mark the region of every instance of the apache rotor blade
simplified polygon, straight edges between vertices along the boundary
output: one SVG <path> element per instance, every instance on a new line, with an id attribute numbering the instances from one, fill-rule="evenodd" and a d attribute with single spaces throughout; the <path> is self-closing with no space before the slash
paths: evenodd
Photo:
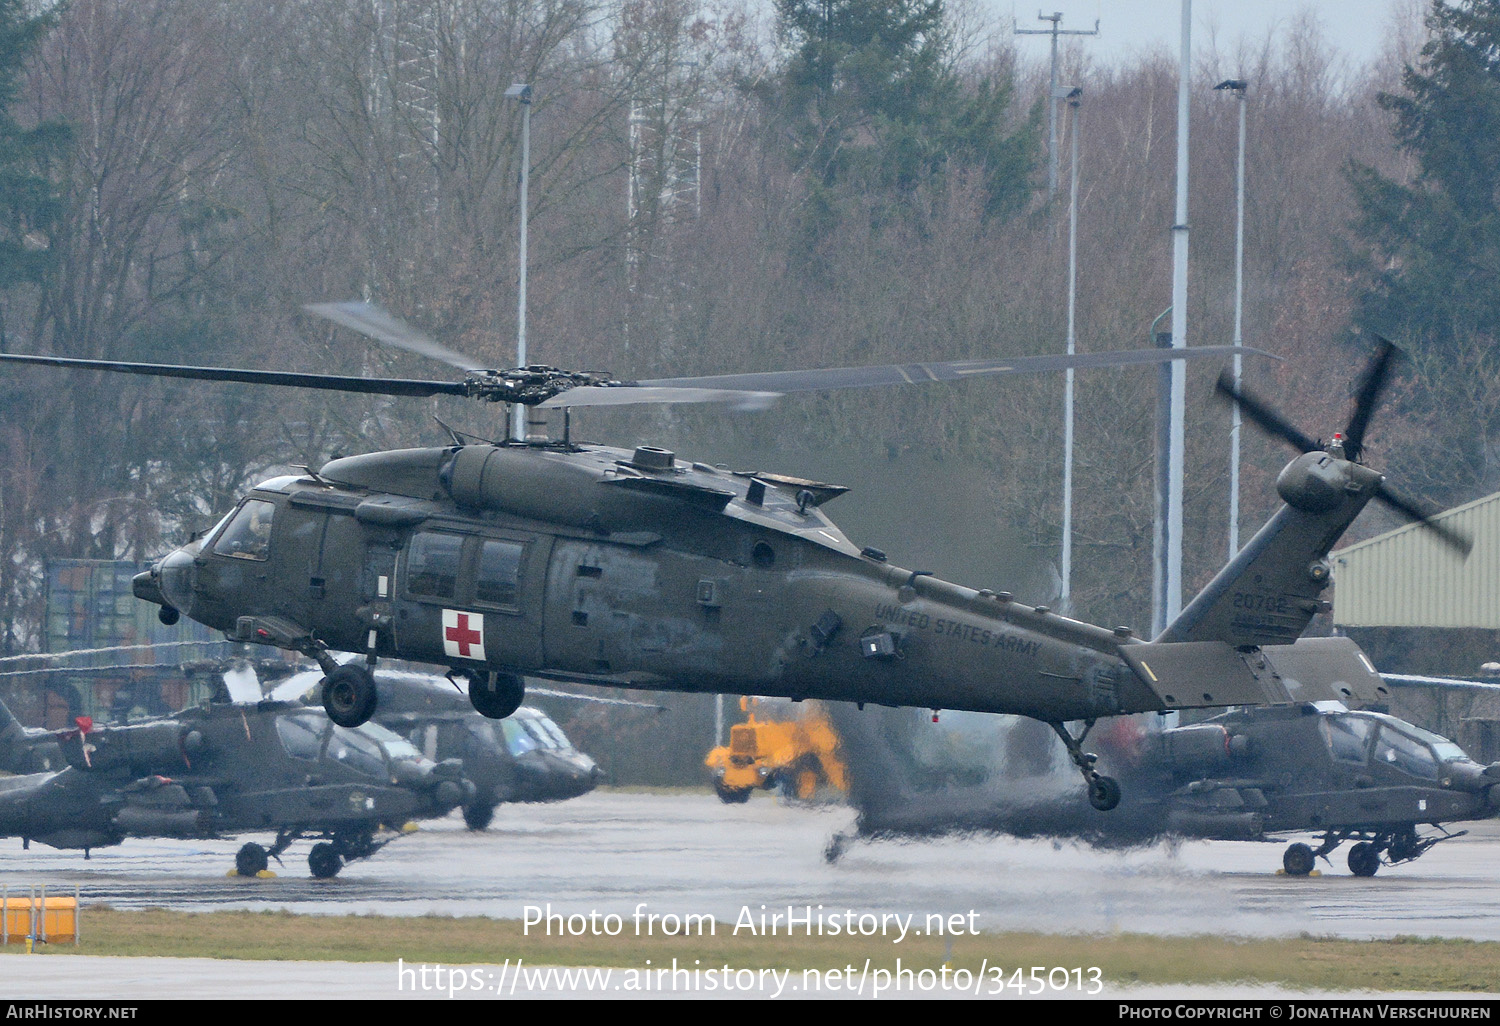
<path id="1" fill-rule="evenodd" d="M 407 323 L 374 304 L 358 301 L 336 303 L 306 304 L 305 310 L 387 344 L 439 360 L 466 372 L 487 369 L 485 363 L 447 348 Z"/>
<path id="2" fill-rule="evenodd" d="M 1376 335 L 1382 346 L 1366 370 L 1356 391 L 1355 408 L 1344 434 L 1345 438 L 1344 446 L 1347 458 L 1357 461 L 1363 449 L 1363 439 L 1374 409 L 1389 377 L 1389 371 L 1392 360 L 1400 351 L 1391 341 Z"/>
<path id="3" fill-rule="evenodd" d="M 734 374 L 699 377 L 644 380 L 628 383 L 628 387 L 655 388 L 699 388 L 759 391 L 779 393 L 952 381 L 1007 374 L 1032 373 L 1077 368 L 1154 364 L 1175 360 L 1230 356 L 1234 354 L 1272 356 L 1263 351 L 1247 347 L 1205 346 L 1179 349 L 1159 349 L 1029 357 L 918 363 L 914 364 Z"/>
<path id="4" fill-rule="evenodd" d="M 1473 548 L 1472 538 L 1434 519 L 1420 510 L 1415 503 L 1393 491 L 1386 485 L 1382 484 L 1377 487 L 1375 498 L 1389 507 L 1401 513 L 1422 527 L 1435 533 L 1442 542 L 1466 557 Z"/>
<path id="5" fill-rule="evenodd" d="M 440 395 L 468 396 L 469 392 L 465 383 L 427 381 L 408 379 L 373 379 L 364 377 L 153 364 L 22 355 L 0 354 L 0 361 L 88 370 L 116 372 L 148 376 L 298 387 L 322 390 L 368 394 L 416 397 Z"/>
<path id="6" fill-rule="evenodd" d="M 1282 438 L 1303 453 L 1317 451 L 1323 447 L 1319 441 L 1306 435 L 1278 414 L 1266 403 L 1240 388 L 1236 388 L 1230 375 L 1226 372 L 1219 377 L 1216 386 L 1217 391 L 1239 406 L 1243 414 L 1272 436 Z"/>

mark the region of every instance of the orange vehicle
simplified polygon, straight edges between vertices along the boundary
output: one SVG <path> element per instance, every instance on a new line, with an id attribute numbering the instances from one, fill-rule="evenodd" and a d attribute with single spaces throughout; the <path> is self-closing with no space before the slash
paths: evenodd
<path id="1" fill-rule="evenodd" d="M 755 788 L 772 789 L 780 786 L 786 795 L 804 800 L 812 799 L 823 785 L 847 792 L 846 767 L 838 751 L 839 741 L 822 707 L 816 701 L 796 704 L 775 702 L 777 719 L 762 721 L 754 715 L 759 699 L 741 698 L 741 707 L 747 714 L 747 721 L 730 727 L 730 744 L 713 748 L 704 761 L 713 775 L 714 790 L 725 803 L 745 803 Z"/>

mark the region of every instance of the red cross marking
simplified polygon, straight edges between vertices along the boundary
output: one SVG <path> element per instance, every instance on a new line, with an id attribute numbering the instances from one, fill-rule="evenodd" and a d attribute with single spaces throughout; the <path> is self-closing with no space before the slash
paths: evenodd
<path id="1" fill-rule="evenodd" d="M 470 646 L 482 644 L 482 633 L 477 630 L 471 629 L 469 625 L 469 614 L 460 611 L 457 615 L 456 626 L 445 628 L 445 639 L 458 645 L 459 656 L 466 658 L 470 656 Z"/>

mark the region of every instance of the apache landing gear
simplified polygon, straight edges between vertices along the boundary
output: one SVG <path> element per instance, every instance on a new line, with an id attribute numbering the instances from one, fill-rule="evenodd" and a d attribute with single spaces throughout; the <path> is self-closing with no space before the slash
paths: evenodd
<path id="1" fill-rule="evenodd" d="M 1087 785 L 1090 804 L 1099 811 L 1109 811 L 1117 807 L 1121 799 L 1121 790 L 1117 781 L 1110 777 L 1099 774 L 1094 767 L 1098 757 L 1092 753 L 1085 753 L 1081 746 L 1096 721 L 1087 720 L 1083 732 L 1075 739 L 1064 724 L 1055 722 L 1049 724 L 1066 746 L 1071 758 L 1082 774 Z"/>
<path id="2" fill-rule="evenodd" d="M 1382 864 L 1394 865 L 1415 860 L 1439 842 L 1466 835 L 1467 831 L 1448 832 L 1439 826 L 1442 835 L 1421 837 L 1412 826 L 1397 832 L 1382 833 L 1359 831 L 1331 831 L 1322 836 L 1320 846 L 1315 849 L 1304 843 L 1291 844 L 1284 854 L 1283 865 L 1286 875 L 1301 876 L 1309 875 L 1317 858 L 1325 858 L 1347 840 L 1357 841 L 1349 850 L 1346 861 L 1351 874 L 1361 877 L 1374 877 Z"/>

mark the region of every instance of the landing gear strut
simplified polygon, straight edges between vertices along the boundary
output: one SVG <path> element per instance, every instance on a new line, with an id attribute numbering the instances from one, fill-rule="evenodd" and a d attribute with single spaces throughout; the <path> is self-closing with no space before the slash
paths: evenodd
<path id="1" fill-rule="evenodd" d="M 1121 787 L 1113 778 L 1099 774 L 1094 768 L 1098 758 L 1096 754 L 1083 752 L 1081 745 L 1096 721 L 1091 719 L 1086 721 L 1082 733 L 1076 738 L 1071 734 L 1063 723 L 1054 722 L 1049 724 L 1066 746 L 1070 757 L 1082 774 L 1087 785 L 1090 804 L 1099 811 L 1109 811 L 1118 806 L 1121 798 Z"/>

